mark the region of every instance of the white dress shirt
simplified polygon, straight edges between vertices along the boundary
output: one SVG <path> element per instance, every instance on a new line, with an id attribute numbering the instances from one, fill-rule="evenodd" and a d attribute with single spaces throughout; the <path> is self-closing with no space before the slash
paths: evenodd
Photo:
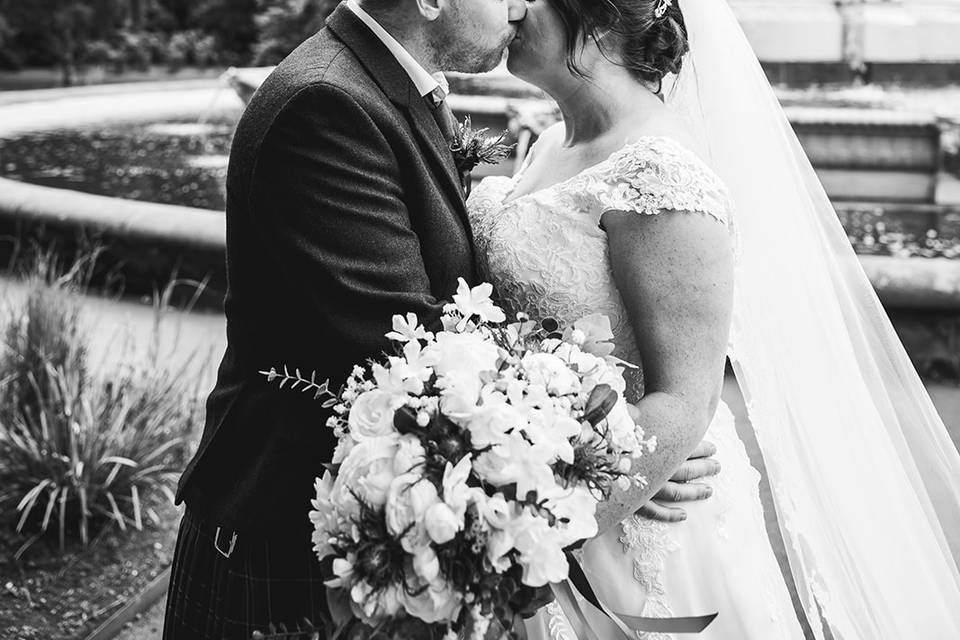
<path id="1" fill-rule="evenodd" d="M 356 0 L 347 0 L 347 6 L 383 43 L 394 56 L 407 73 L 418 90 L 421 96 L 426 96 L 439 87 L 445 96 L 449 93 L 449 86 L 443 73 L 430 74 L 423 67 L 411 54 L 366 11 L 359 4 Z"/>

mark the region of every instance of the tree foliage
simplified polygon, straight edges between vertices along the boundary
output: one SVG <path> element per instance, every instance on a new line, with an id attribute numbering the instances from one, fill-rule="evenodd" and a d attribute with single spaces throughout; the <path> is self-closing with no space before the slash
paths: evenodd
<path id="1" fill-rule="evenodd" d="M 326 18 L 338 4 L 338 0 L 259 0 L 259 12 L 256 18 L 259 35 L 259 39 L 254 51 L 254 63 L 261 65 L 276 64 L 304 41 L 323 28 Z"/>
<path id="2" fill-rule="evenodd" d="M 0 68 L 35 67 L 60 67 L 65 85 L 72 83 L 79 70 L 88 65 L 102 65 L 117 72 L 129 68 L 143 68 L 152 64 L 166 64 L 173 68 L 188 65 L 223 65 L 274 64 L 323 27 L 326 16 L 337 6 L 338 0 L 0 0 Z"/>

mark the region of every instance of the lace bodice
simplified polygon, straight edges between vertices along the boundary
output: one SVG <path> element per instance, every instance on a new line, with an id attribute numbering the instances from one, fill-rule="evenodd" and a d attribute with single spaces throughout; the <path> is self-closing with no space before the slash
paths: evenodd
<path id="1" fill-rule="evenodd" d="M 636 345 L 623 304 L 610 272 L 606 235 L 599 225 L 602 214 L 610 209 L 652 215 L 667 211 L 699 212 L 729 226 L 730 203 L 722 181 L 699 158 L 672 139 L 662 137 L 644 137 L 619 149 L 605 160 L 556 185 L 510 199 L 523 170 L 513 178 L 487 177 L 473 192 L 468 203 L 483 278 L 493 283 L 499 300 L 511 319 L 520 310 L 536 318 L 552 317 L 566 325 L 594 312 L 609 316 L 615 337 L 616 356 L 640 366 Z"/>

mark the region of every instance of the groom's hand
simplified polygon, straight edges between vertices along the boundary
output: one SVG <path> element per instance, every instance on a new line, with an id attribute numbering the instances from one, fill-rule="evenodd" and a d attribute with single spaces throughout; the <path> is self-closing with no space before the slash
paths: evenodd
<path id="1" fill-rule="evenodd" d="M 637 514 L 643 517 L 664 522 L 679 522 L 686 519 L 686 510 L 673 505 L 677 503 L 708 499 L 712 494 L 711 487 L 696 480 L 716 475 L 720 472 L 720 463 L 711 457 L 716 453 L 716 446 L 707 441 L 702 441 L 694 450 L 688 459 L 681 464 L 671 478 Z"/>

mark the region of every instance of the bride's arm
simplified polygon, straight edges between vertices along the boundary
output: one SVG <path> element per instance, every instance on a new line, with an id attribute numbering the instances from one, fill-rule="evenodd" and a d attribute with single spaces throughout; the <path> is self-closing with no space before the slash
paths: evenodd
<path id="1" fill-rule="evenodd" d="M 598 508 L 597 518 L 602 532 L 636 511 L 658 491 L 701 441 L 719 403 L 732 308 L 733 264 L 731 241 L 727 228 L 711 216 L 694 212 L 667 212 L 656 215 L 644 215 L 631 212 L 607 211 L 600 221 L 607 234 L 612 272 L 632 324 L 644 370 L 645 394 L 636 405 L 635 417 L 648 436 L 656 435 L 658 444 L 655 452 L 643 454 L 635 466 L 648 482 L 647 487 L 616 492 Z"/>

